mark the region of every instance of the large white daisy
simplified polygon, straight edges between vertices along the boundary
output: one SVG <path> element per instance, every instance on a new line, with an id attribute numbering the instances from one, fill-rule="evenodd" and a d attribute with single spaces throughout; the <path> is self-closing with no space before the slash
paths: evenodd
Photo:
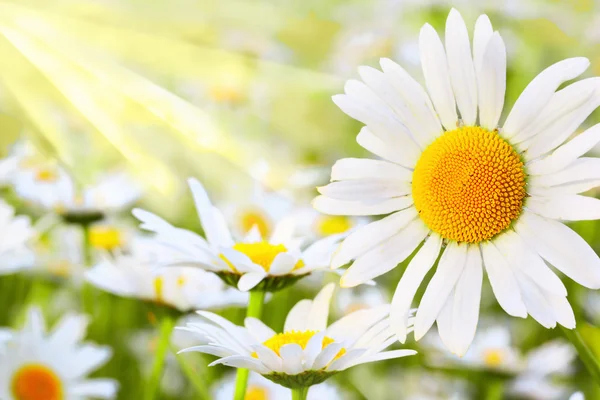
<path id="1" fill-rule="evenodd" d="M 204 323 L 189 323 L 186 328 L 181 328 L 196 334 L 203 344 L 182 350 L 182 352 L 197 351 L 220 357 L 210 365 L 221 364 L 238 368 L 248 368 L 285 387 L 294 388 L 311 386 L 322 382 L 332 375 L 356 365 L 383 360 L 403 357 L 416 354 L 415 350 L 398 350 L 384 351 L 397 340 L 390 328 L 388 318 L 389 304 L 372 309 L 356 311 L 328 326 L 327 323 L 330 303 L 334 288 L 332 283 L 322 289 L 314 300 L 302 300 L 295 305 L 287 316 L 282 333 L 277 333 L 259 320 L 251 317 L 246 318 L 244 327 L 237 326 L 217 315 L 209 312 L 199 311 L 197 312 L 208 321 Z"/>
<path id="2" fill-rule="evenodd" d="M 443 342 L 454 353 L 464 355 L 474 337 L 478 320 L 484 266 L 497 301 L 509 315 L 525 318 L 529 314 L 547 329 L 559 324 L 572 329 L 576 324 L 564 285 L 546 263 L 588 288 L 600 288 L 600 260 L 591 247 L 562 221 L 587 220 L 600 218 L 600 200 L 578 194 L 600 184 L 600 159 L 581 157 L 600 140 L 600 124 L 565 142 L 600 103 L 600 78 L 589 78 L 557 90 L 565 82 L 583 73 L 590 63 L 586 58 L 570 58 L 548 67 L 527 86 L 504 122 L 500 123 L 506 87 L 506 52 L 504 42 L 484 14 L 476 22 L 472 48 L 467 28 L 460 14 L 454 8 L 448 16 L 444 45 L 435 30 L 427 23 L 420 32 L 420 54 L 427 91 L 392 60 L 381 59 L 382 71 L 365 66 L 358 69 L 364 83 L 353 79 L 345 85 L 345 94 L 332 98 L 344 112 L 366 124 L 357 137 L 358 144 L 383 159 L 341 159 L 332 167 L 332 183 L 319 189 L 322 195 L 314 199 L 314 206 L 323 213 L 349 215 L 390 215 L 357 230 L 346 238 L 332 260 L 334 269 L 355 260 L 341 280 L 341 286 L 352 287 L 390 271 L 416 251 L 398 285 L 392 303 L 391 320 L 400 340 L 405 342 L 408 313 L 417 290 L 442 253 L 435 272 L 421 300 L 414 326 L 415 339 L 420 339 L 436 321 Z"/>
<path id="3" fill-rule="evenodd" d="M 151 239 L 138 237 L 132 240 L 130 247 L 127 253 L 106 254 L 101 261 L 85 273 L 86 281 L 104 290 L 119 296 L 137 298 L 169 306 L 185 312 L 194 309 L 211 309 L 230 306 L 238 306 L 245 305 L 248 300 L 248 295 L 226 285 L 215 275 L 197 268 L 183 267 L 159 268 L 158 264 L 170 250 L 163 248 Z"/>
<path id="4" fill-rule="evenodd" d="M 133 213 L 142 223 L 141 228 L 154 232 L 156 241 L 171 247 L 174 251 L 174 256 L 169 260 L 165 260 L 165 264 L 193 266 L 217 273 L 224 281 L 244 291 L 252 290 L 271 291 L 278 290 L 309 274 L 314 270 L 328 268 L 334 246 L 343 236 L 334 235 L 313 243 L 307 249 L 302 249 L 303 238 L 294 237 L 295 223 L 294 219 L 285 219 L 278 222 L 269 238 L 263 238 L 256 224 L 245 237 L 234 240 L 222 214 L 210 201 L 204 187 L 195 179 L 190 179 L 189 183 L 207 240 L 191 231 L 175 227 L 152 213 L 139 209 L 134 209 Z"/>
<path id="5" fill-rule="evenodd" d="M 80 400 L 91 398 L 104 399 L 113 399 L 116 395 L 118 384 L 113 380 L 100 378 L 88 379 L 87 375 L 99 368 L 110 359 L 112 352 L 109 347 L 81 342 L 85 335 L 88 319 L 84 316 L 75 314 L 64 316 L 52 331 L 47 334 L 42 314 L 36 309 L 30 309 L 27 320 L 22 330 L 11 332 L 11 337 L 0 345 L 0 398 L 7 400 L 29 400 L 34 399 L 57 400 L 63 399 Z"/>

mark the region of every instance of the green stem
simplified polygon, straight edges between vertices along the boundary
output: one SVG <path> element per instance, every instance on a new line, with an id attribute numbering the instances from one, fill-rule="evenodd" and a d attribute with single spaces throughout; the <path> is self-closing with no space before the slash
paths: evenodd
<path id="1" fill-rule="evenodd" d="M 171 334 L 175 325 L 175 321 L 169 316 L 165 315 L 162 319 L 160 326 L 160 332 L 159 341 L 155 353 L 149 382 L 145 392 L 146 396 L 145 397 L 146 400 L 152 400 L 158 397 L 164 364 L 169 349 Z"/>
<path id="2" fill-rule="evenodd" d="M 198 377 L 201 376 L 207 376 L 202 373 L 197 373 L 194 369 L 185 359 L 182 355 L 178 355 L 175 349 L 171 348 L 171 350 L 175 356 L 183 373 L 194 388 L 200 400 L 208 400 L 210 397 L 207 387 Z"/>
<path id="3" fill-rule="evenodd" d="M 490 379 L 490 380 L 485 389 L 485 400 L 502 400 L 504 392 L 504 382 L 500 380 L 495 379 Z"/>
<path id="4" fill-rule="evenodd" d="M 576 349 L 578 353 L 580 358 L 590 374 L 597 384 L 600 384 L 600 364 L 577 330 L 575 329 L 570 330 L 560 326 L 566 338 L 573 344 Z"/>
<path id="5" fill-rule="evenodd" d="M 249 301 L 247 311 L 247 317 L 253 317 L 259 319 L 261 318 L 265 295 L 265 292 L 261 291 L 251 291 L 249 294 Z M 246 393 L 246 389 L 248 381 L 249 370 L 245 369 L 238 369 L 236 379 L 236 385 L 235 389 L 234 400 L 244 400 Z"/>
<path id="6" fill-rule="evenodd" d="M 92 255 L 90 239 L 90 228 L 89 224 L 81 224 L 83 235 L 83 244 L 82 248 L 83 252 L 84 263 L 86 267 L 92 267 Z"/>
<path id="7" fill-rule="evenodd" d="M 292 393 L 292 400 L 306 400 L 309 388 L 310 387 L 303 387 L 301 388 L 291 389 Z"/>

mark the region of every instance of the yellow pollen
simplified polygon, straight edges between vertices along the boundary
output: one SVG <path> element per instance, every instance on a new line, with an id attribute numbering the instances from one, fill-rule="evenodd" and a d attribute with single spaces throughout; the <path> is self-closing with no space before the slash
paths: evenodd
<path id="1" fill-rule="evenodd" d="M 308 331 L 290 331 L 283 333 L 279 333 L 265 341 L 263 345 L 271 349 L 278 355 L 280 355 L 280 350 L 283 345 L 294 343 L 300 345 L 301 349 L 305 349 L 309 341 L 318 331 L 306 330 Z M 322 349 L 325 349 L 329 345 L 335 341 L 332 338 L 325 336 L 322 342 Z M 335 360 L 345 354 L 346 350 L 342 348 L 334 358 Z M 256 352 L 251 355 L 256 358 Z"/>
<path id="2" fill-rule="evenodd" d="M 163 277 L 159 276 L 160 277 L 155 277 L 153 281 L 155 298 L 155 301 L 159 303 L 163 303 L 163 290 L 164 282 Z"/>
<path id="3" fill-rule="evenodd" d="M 269 394 L 268 389 L 258 386 L 254 385 L 250 385 L 247 390 L 245 395 L 244 400 L 269 400 Z"/>
<path id="4" fill-rule="evenodd" d="M 503 362 L 504 360 L 504 356 L 502 351 L 497 349 L 489 349 L 484 352 L 483 357 L 484 364 L 489 367 L 496 367 L 500 366 Z"/>
<path id="5" fill-rule="evenodd" d="M 90 243 L 93 247 L 105 250 L 113 250 L 122 246 L 122 239 L 121 234 L 119 230 L 115 228 L 104 226 L 95 226 L 90 229 L 90 235 L 89 239 Z"/>
<path id="6" fill-rule="evenodd" d="M 36 171 L 35 175 L 35 179 L 39 182 L 45 182 L 47 183 L 54 182 L 59 179 L 58 178 L 58 174 L 54 169 L 50 168 L 41 168 Z"/>
<path id="7" fill-rule="evenodd" d="M 244 234 L 248 233 L 255 225 L 263 238 L 270 236 L 271 231 L 271 223 L 268 217 L 263 213 L 257 210 L 253 209 L 249 209 L 239 213 L 238 218 L 239 223 L 241 232 Z"/>
<path id="8" fill-rule="evenodd" d="M 275 257 L 279 254 L 287 251 L 287 248 L 283 244 L 274 245 L 264 241 L 263 242 L 249 243 L 236 243 L 233 247 L 233 249 L 242 253 L 249 257 L 252 262 L 259 265 L 268 273 Z M 233 263 L 230 262 L 222 253 L 219 257 L 224 260 L 234 272 L 238 272 Z M 294 268 L 294 270 L 298 269 L 304 266 L 304 262 L 299 259 Z"/>
<path id="9" fill-rule="evenodd" d="M 186 280 L 185 276 L 181 275 L 180 277 L 179 275 L 176 282 L 178 287 L 183 287 L 186 282 Z"/>
<path id="10" fill-rule="evenodd" d="M 490 239 L 507 228 L 520 214 L 526 194 L 525 187 L 525 174 L 522 162 L 513 147 L 497 134 L 479 127 L 469 126 L 446 132 L 425 149 L 416 165 L 413 176 L 412 189 L 414 202 L 422 220 L 430 229 L 445 238 L 454 241 L 475 243 Z"/>
<path id="11" fill-rule="evenodd" d="M 13 376 L 11 384 L 11 391 L 15 400 L 59 400 L 63 399 L 63 393 L 62 382 L 55 372 L 43 365 L 39 364 L 29 364 L 20 368 Z"/>
<path id="12" fill-rule="evenodd" d="M 342 216 L 322 216 L 317 219 L 316 224 L 316 230 L 318 234 L 322 236 L 326 236 L 343 233 L 347 231 L 352 227 L 352 223 L 349 217 Z"/>

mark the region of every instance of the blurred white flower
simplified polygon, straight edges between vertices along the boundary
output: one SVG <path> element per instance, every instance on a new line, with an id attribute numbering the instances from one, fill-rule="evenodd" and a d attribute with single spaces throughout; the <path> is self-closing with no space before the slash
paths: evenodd
<path id="1" fill-rule="evenodd" d="M 297 224 L 291 217 L 278 222 L 269 238 L 262 237 L 256 225 L 242 240 L 234 240 L 225 221 L 223 214 L 211 203 L 203 186 L 195 179 L 190 179 L 189 183 L 207 240 L 193 232 L 175 227 L 153 214 L 137 208 L 132 212 L 142 222 L 141 228 L 154 232 L 156 241 L 162 243 L 179 252 L 169 263 L 175 265 L 193 266 L 217 273 L 223 280 L 243 291 L 254 290 L 276 291 L 292 283 L 315 270 L 328 268 L 335 244 L 341 239 L 341 235 L 334 235 L 316 242 L 302 250 L 304 239 L 293 236 Z"/>
<path id="2" fill-rule="evenodd" d="M 384 304 L 389 304 L 389 300 L 385 290 L 380 286 L 370 285 L 364 285 L 359 287 L 346 289 L 344 288 L 340 289 L 336 297 L 335 304 L 336 309 L 339 315 L 346 315 L 358 310 L 375 308 Z"/>
<path id="3" fill-rule="evenodd" d="M 12 332 L 11 337 L 0 346 L 0 398 L 7 400 L 40 399 L 86 399 L 90 398 L 107 399 L 115 399 L 119 384 L 111 379 L 96 378 L 88 379 L 88 375 L 103 365 L 110 359 L 112 352 L 109 347 L 82 342 L 86 331 L 88 320 L 86 316 L 77 314 L 65 315 L 50 333 L 46 332 L 45 323 L 43 317 L 38 309 L 30 309 L 27 315 L 27 320 L 22 330 Z"/>
<path id="4" fill-rule="evenodd" d="M 207 319 L 206 323 L 188 324 L 186 328 L 180 328 L 196 334 L 203 344 L 182 350 L 182 352 L 197 351 L 221 357 L 210 365 L 221 364 L 237 368 L 248 368 L 283 386 L 292 387 L 296 385 L 311 386 L 322 382 L 335 373 L 361 364 L 417 354 L 414 350 L 401 350 L 383 351 L 397 340 L 390 329 L 388 317 L 389 304 L 372 309 L 357 311 L 327 326 L 329 307 L 334 288 L 332 283 L 322 289 L 313 301 L 304 299 L 297 303 L 289 313 L 285 321 L 283 333 L 277 333 L 257 319 L 249 317 L 245 321 L 245 327 L 236 326 L 227 320 L 213 313 L 200 311 L 197 313 Z"/>
<path id="5" fill-rule="evenodd" d="M 0 275 L 11 273 L 24 268 L 29 268 L 33 265 L 35 257 L 31 247 L 31 239 L 37 234 L 31 225 L 30 217 L 24 216 L 15 216 L 15 211 L 13 207 L 0 199 Z"/>
<path id="6" fill-rule="evenodd" d="M 39 237 L 34 246 L 35 252 L 35 265 L 31 272 L 45 276 L 59 278 L 67 278 L 76 285 L 83 283 L 83 275 L 85 268 L 83 249 L 83 233 L 78 227 L 66 225 L 57 225 Z"/>
<path id="7" fill-rule="evenodd" d="M 88 282 L 104 290 L 119 296 L 138 298 L 170 306 L 182 311 L 188 311 L 194 309 L 211 309 L 232 306 L 239 306 L 247 304 L 248 295 L 227 286 L 215 275 L 197 268 L 179 267 L 159 268 L 160 260 L 164 259 L 170 251 L 151 239 L 138 237 L 133 239 L 127 253 L 121 252 L 116 252 L 112 254 L 105 254 L 104 259 L 84 273 Z"/>

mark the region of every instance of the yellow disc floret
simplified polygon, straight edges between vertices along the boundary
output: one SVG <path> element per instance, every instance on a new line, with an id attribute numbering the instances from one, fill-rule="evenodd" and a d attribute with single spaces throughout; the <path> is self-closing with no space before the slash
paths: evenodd
<path id="1" fill-rule="evenodd" d="M 496 133 L 479 127 L 469 126 L 446 132 L 425 149 L 417 163 L 414 171 L 412 186 L 414 202 L 421 218 L 430 229 L 447 239 L 455 241 L 475 243 L 490 239 L 507 228 L 520 214 L 525 196 L 525 174 L 522 161 L 514 148 Z"/>
<path id="2" fill-rule="evenodd" d="M 269 236 L 271 232 L 271 226 L 272 224 L 269 217 L 263 212 L 257 209 L 252 208 L 248 208 L 248 209 L 238 212 L 237 219 L 240 230 L 245 234 L 249 232 L 253 227 L 257 228 L 263 238 Z"/>
<path id="3" fill-rule="evenodd" d="M 122 246 L 122 236 L 120 231 L 116 228 L 108 226 L 92 226 L 89 233 L 90 234 L 89 239 L 90 243 L 93 247 L 105 250 L 113 250 Z"/>
<path id="4" fill-rule="evenodd" d="M 29 364 L 20 368 L 13 376 L 11 383 L 12 396 L 17 400 L 59 400 L 63 399 L 63 392 L 62 383 L 57 374 L 49 368 L 44 365 L 38 364 Z"/>
<path id="5" fill-rule="evenodd" d="M 271 349 L 278 355 L 280 355 L 280 348 L 287 344 L 298 344 L 303 349 L 305 349 L 309 341 L 318 331 L 306 330 L 308 331 L 290 331 L 277 334 L 264 342 L 263 345 Z M 332 338 L 325 336 L 322 342 L 322 349 L 326 348 L 329 345 L 335 341 Z M 342 348 L 335 357 L 336 359 L 345 354 L 346 350 Z"/>
<path id="6" fill-rule="evenodd" d="M 282 244 L 275 245 L 264 241 L 263 242 L 249 243 L 238 243 L 233 246 L 233 249 L 246 255 L 254 263 L 259 265 L 267 272 L 269 272 L 271 266 L 276 256 L 281 253 L 287 252 L 286 246 Z M 234 272 L 238 272 L 234 265 L 223 255 L 219 256 L 225 261 Z M 304 266 L 304 262 L 299 259 L 294 268 L 294 270 L 298 269 Z"/>
<path id="7" fill-rule="evenodd" d="M 348 231 L 352 226 L 352 222 L 349 217 L 343 216 L 329 216 L 323 215 L 318 218 L 315 224 L 316 232 L 321 236 L 327 236 L 336 234 L 340 234 Z"/>

